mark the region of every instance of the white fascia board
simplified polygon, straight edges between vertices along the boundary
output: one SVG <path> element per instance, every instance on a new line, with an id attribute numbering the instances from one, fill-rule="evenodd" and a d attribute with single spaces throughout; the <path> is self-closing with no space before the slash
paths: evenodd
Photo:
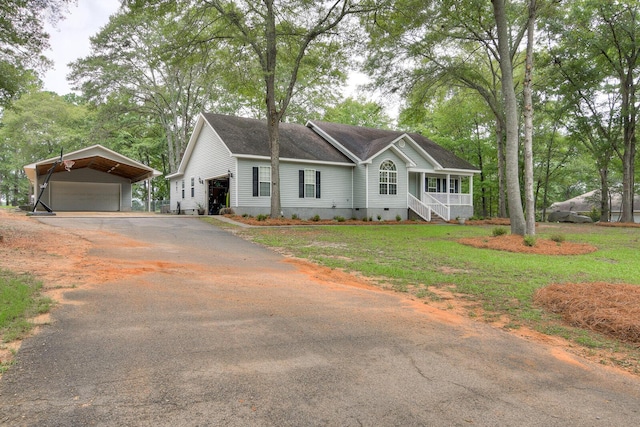
<path id="1" fill-rule="evenodd" d="M 378 152 L 367 159 L 367 163 L 371 163 L 373 158 L 375 158 L 380 155 L 385 151 L 390 150 L 394 152 L 399 157 L 403 159 L 408 167 L 413 167 L 418 165 L 409 157 L 406 154 L 396 147 L 396 142 L 402 138 L 398 138 L 390 143 L 390 144 L 383 149 Z"/>
<path id="2" fill-rule="evenodd" d="M 201 112 L 198 117 L 190 138 L 186 148 L 179 165 L 177 172 L 173 174 L 168 175 L 167 178 L 173 178 L 177 174 L 183 174 L 187 164 L 190 158 L 192 153 L 198 136 L 205 122 L 204 116 Z"/>
<path id="3" fill-rule="evenodd" d="M 311 160 L 290 158 L 279 158 L 280 162 L 303 163 L 310 164 L 327 165 L 332 166 L 355 167 L 356 165 L 352 163 L 346 163 L 326 161 Z M 258 160 L 271 161 L 270 157 L 266 156 L 254 155 L 232 155 L 231 157 L 242 159 Z"/>
<path id="4" fill-rule="evenodd" d="M 402 135 L 402 138 L 406 138 L 407 141 L 412 144 L 413 148 L 419 153 L 429 162 L 433 165 L 435 170 L 441 170 L 446 169 L 441 165 L 427 152 L 416 142 L 406 133 Z"/>
<path id="5" fill-rule="evenodd" d="M 165 179 L 166 178 L 169 179 L 178 178 L 184 176 L 184 173 L 182 172 L 177 172 L 172 174 L 166 175 Z"/>
<path id="6" fill-rule="evenodd" d="M 442 171 L 450 173 L 458 174 L 459 175 L 472 176 L 477 173 L 479 173 L 482 171 L 478 170 L 460 169 L 456 169 L 452 168 L 450 169 L 443 169 Z"/>
<path id="7" fill-rule="evenodd" d="M 347 149 L 341 144 L 336 140 L 329 135 L 311 121 L 308 121 L 306 126 L 310 128 L 319 135 L 327 141 L 356 164 L 362 161 L 354 154 Z"/>
<path id="8" fill-rule="evenodd" d="M 101 156 L 107 159 L 137 167 L 147 170 L 152 173 L 152 177 L 154 178 L 162 175 L 162 173 L 152 168 L 137 161 L 120 154 L 99 144 L 95 144 L 95 145 L 78 150 L 65 154 L 63 152 L 63 159 L 68 160 L 81 159 L 90 156 Z M 33 170 L 33 176 L 35 180 L 35 170 L 37 166 L 52 163 L 53 163 L 61 158 L 58 156 L 24 166 L 25 172 L 29 176 L 31 172 L 26 172 L 32 170 Z"/>

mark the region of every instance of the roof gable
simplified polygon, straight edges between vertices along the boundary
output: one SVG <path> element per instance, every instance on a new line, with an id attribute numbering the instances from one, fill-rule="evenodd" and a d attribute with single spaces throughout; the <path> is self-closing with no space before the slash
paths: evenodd
<path id="1" fill-rule="evenodd" d="M 162 175 L 162 173 L 152 168 L 98 144 L 89 147 L 64 154 L 62 159 L 74 161 L 73 169 L 87 168 L 122 177 L 130 180 L 135 183 L 149 178 L 153 178 Z M 25 173 L 32 182 L 35 182 L 36 175 L 42 175 L 46 174 L 53 164 L 61 158 L 57 156 L 52 158 L 44 160 L 24 166 Z M 64 164 L 58 164 L 54 172 L 60 172 L 66 169 Z"/>
<path id="2" fill-rule="evenodd" d="M 253 156 L 270 157 L 269 136 L 266 121 L 255 119 L 207 113 L 203 113 L 204 118 L 220 137 L 233 155 L 238 156 L 246 155 Z M 279 127 L 280 147 L 280 158 L 323 162 L 352 163 L 346 156 L 306 126 L 302 125 L 286 123 L 280 123 Z"/>
<path id="3" fill-rule="evenodd" d="M 473 165 L 427 138 L 417 133 L 407 133 L 398 131 L 370 128 L 326 122 L 315 121 L 306 125 L 324 135 L 348 153 L 352 154 L 360 162 L 366 162 L 383 151 L 391 147 L 393 143 L 407 136 L 419 147 L 424 157 L 438 167 L 446 169 L 469 170 L 478 170 Z"/>

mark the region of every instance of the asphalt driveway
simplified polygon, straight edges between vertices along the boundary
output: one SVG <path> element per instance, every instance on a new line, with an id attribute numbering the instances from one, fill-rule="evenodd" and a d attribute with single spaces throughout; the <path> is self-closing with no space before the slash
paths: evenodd
<path id="1" fill-rule="evenodd" d="M 136 218 L 43 218 L 37 220 L 84 235 L 93 242 L 92 255 L 124 270 L 146 265 L 156 266 L 96 285 L 82 286 L 65 294 L 67 302 L 54 311 L 52 324 L 24 342 L 13 367 L 0 379 L 0 422 L 9 425 L 52 426 L 468 426 L 631 426 L 640 422 L 640 380 L 582 360 L 556 356 L 552 348 L 532 343 L 475 321 L 446 322 L 400 295 L 311 278 L 283 257 L 194 218 L 168 217 Z"/>

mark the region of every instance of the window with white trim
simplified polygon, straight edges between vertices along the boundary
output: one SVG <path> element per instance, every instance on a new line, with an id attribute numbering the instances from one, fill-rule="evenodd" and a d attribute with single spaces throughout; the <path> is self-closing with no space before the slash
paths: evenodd
<path id="1" fill-rule="evenodd" d="M 190 189 L 191 197 L 192 199 L 195 195 L 195 179 L 196 178 L 192 177 L 190 179 Z"/>
<path id="2" fill-rule="evenodd" d="M 397 170 L 395 164 L 390 160 L 386 160 L 380 165 L 379 176 L 379 193 L 382 194 L 394 195 L 397 194 Z"/>
<path id="3" fill-rule="evenodd" d="M 181 181 L 181 194 L 183 200 L 185 197 L 185 181 L 183 178 Z"/>
<path id="4" fill-rule="evenodd" d="M 316 198 L 316 171 L 312 169 L 304 169 L 304 194 L 305 198 Z"/>
<path id="5" fill-rule="evenodd" d="M 271 181 L 271 166 L 257 166 L 252 168 L 253 176 L 253 197 L 270 197 Z"/>

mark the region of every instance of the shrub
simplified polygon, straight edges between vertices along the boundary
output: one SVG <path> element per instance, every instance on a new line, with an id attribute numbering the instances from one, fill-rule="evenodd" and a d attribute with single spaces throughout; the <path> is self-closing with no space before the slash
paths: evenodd
<path id="1" fill-rule="evenodd" d="M 336 217 L 332 218 L 338 222 L 345 222 L 345 218 L 341 216 L 334 216 Z"/>
<path id="2" fill-rule="evenodd" d="M 495 237 L 506 235 L 508 232 L 506 228 L 502 227 L 495 227 L 492 231 L 492 235 Z"/>
<path id="3" fill-rule="evenodd" d="M 551 236 L 550 235 L 550 240 L 551 240 L 559 244 L 564 242 L 565 240 L 565 236 L 560 234 L 555 234 Z"/>
<path id="4" fill-rule="evenodd" d="M 588 216 L 593 220 L 591 221 L 596 222 L 600 221 L 601 217 L 601 213 L 600 212 L 596 207 L 592 207 L 591 211 L 588 214 Z"/>
<path id="5" fill-rule="evenodd" d="M 222 215 L 235 215 L 235 213 L 233 209 L 229 207 L 225 207 L 225 208 L 220 209 L 219 214 Z"/>
<path id="6" fill-rule="evenodd" d="M 244 218 L 246 218 L 250 217 L 250 215 L 246 213 L 242 214 L 243 219 Z"/>
<path id="7" fill-rule="evenodd" d="M 526 235 L 523 237 L 523 241 L 526 246 L 531 247 L 535 246 L 536 242 L 536 237 L 532 235 Z"/>
<path id="8" fill-rule="evenodd" d="M 402 219 L 403 218 L 399 215 L 396 215 L 396 221 L 400 222 Z"/>
<path id="9" fill-rule="evenodd" d="M 367 222 L 370 220 L 366 217 L 363 217 L 362 220 L 363 222 Z"/>
<path id="10" fill-rule="evenodd" d="M 320 216 L 317 214 L 310 218 L 311 221 L 318 222 L 320 220 Z"/>
<path id="11" fill-rule="evenodd" d="M 293 220 L 297 220 L 299 218 L 297 214 L 292 214 L 291 219 Z"/>
<path id="12" fill-rule="evenodd" d="M 380 221 L 382 217 L 380 216 L 382 215 L 377 215 L 378 222 L 379 221 Z"/>
<path id="13" fill-rule="evenodd" d="M 258 214 L 256 218 L 257 220 L 258 221 L 263 221 L 267 219 L 268 217 L 268 215 L 263 214 L 259 214 L 259 216 Z"/>

